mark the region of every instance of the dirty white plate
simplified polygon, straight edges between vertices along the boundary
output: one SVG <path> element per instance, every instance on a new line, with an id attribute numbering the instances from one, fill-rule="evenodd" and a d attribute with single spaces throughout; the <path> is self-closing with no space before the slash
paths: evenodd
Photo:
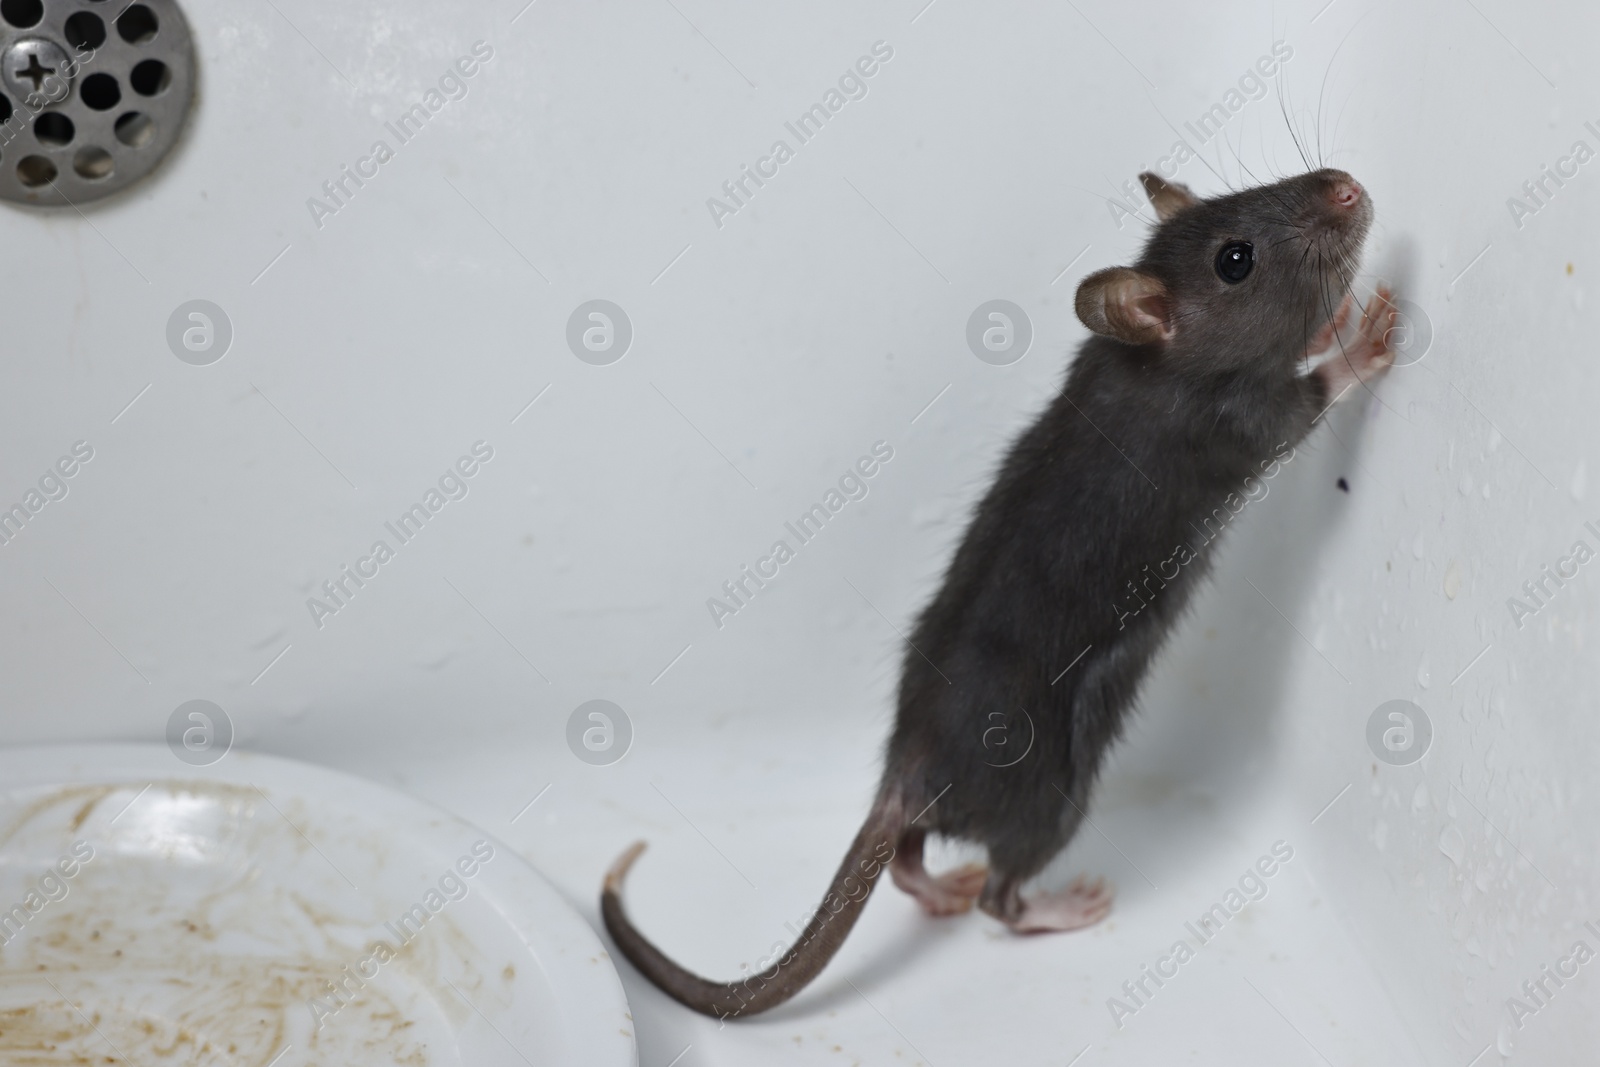
<path id="1" fill-rule="evenodd" d="M 0 749 L 0 1063 L 236 1067 L 403 1065 L 407 1067 L 631 1067 L 636 1061 L 631 1019 L 615 969 L 594 933 L 551 887 L 507 846 L 450 815 L 371 783 L 305 764 L 234 751 L 212 767 L 187 767 L 162 746 L 115 745 Z"/>

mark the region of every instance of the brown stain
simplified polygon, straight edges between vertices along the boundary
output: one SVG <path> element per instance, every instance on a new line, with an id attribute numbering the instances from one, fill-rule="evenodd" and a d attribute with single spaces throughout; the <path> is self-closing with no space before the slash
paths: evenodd
<path id="1" fill-rule="evenodd" d="M 98 802 L 116 790 L 118 786 L 96 785 L 67 787 L 53 790 L 30 801 L 0 835 L 0 845 L 9 842 L 23 827 L 31 825 L 43 814 L 54 808 L 75 800 L 80 801 L 83 805 L 74 817 L 76 821 L 69 824 L 72 831 L 76 830 Z"/>
<path id="2" fill-rule="evenodd" d="M 2 843 L 26 831 L 27 852 L 66 848 L 85 826 L 96 855 L 70 882 L 69 894 L 34 915 L 17 938 L 0 948 L 0 1065 L 43 1067 L 138 1064 L 142 1067 L 267 1067 L 291 1041 L 308 1067 L 370 1062 L 429 1067 L 470 1014 L 444 983 L 445 974 L 465 989 L 482 989 L 476 948 L 445 911 L 439 914 L 337 1013 L 312 1032 L 311 998 L 325 995 L 330 981 L 363 956 L 400 906 L 353 893 L 313 852 L 306 857 L 306 835 L 331 835 L 306 808 L 289 808 L 297 828 L 292 831 L 255 790 L 230 784 L 155 782 L 139 804 L 196 796 L 215 804 L 183 828 L 208 827 L 212 839 L 187 842 L 206 862 L 178 864 L 159 852 L 118 852 L 117 837 L 142 826 L 137 818 L 113 825 L 93 813 L 114 792 L 137 793 L 145 784 L 61 788 L 32 800 L 0 837 Z M 327 885 L 312 894 L 282 887 L 273 876 L 301 862 Z M 372 866 L 383 867 L 379 842 L 365 841 Z"/>
<path id="3" fill-rule="evenodd" d="M 72 830 L 77 831 L 92 812 L 102 798 L 97 797 L 87 800 L 75 815 L 70 824 Z"/>
<path id="4" fill-rule="evenodd" d="M 147 786 L 153 791 L 160 790 L 172 795 L 184 795 L 217 799 L 225 796 L 239 800 L 251 798 L 259 801 L 260 795 L 250 788 L 226 783 L 215 783 L 186 780 L 158 780 L 149 782 L 71 786 L 52 789 L 32 799 L 0 834 L 0 846 L 9 842 L 25 827 L 36 827 L 43 816 L 75 802 L 79 805 L 66 822 L 66 830 L 70 833 L 78 832 L 107 797 L 120 791 L 129 793 L 130 801 Z"/>

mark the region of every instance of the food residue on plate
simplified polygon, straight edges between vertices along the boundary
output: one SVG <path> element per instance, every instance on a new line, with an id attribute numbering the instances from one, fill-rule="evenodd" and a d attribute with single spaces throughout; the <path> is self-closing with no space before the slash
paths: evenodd
<path id="1" fill-rule="evenodd" d="M 386 860 L 379 845 L 353 825 L 345 835 L 317 813 L 271 802 L 260 791 L 239 785 L 165 781 L 150 785 L 71 787 L 29 798 L 21 814 L 0 830 L 0 1058 L 5 1067 L 48 1067 L 135 1064 L 139 1067 L 267 1067 L 289 1047 L 281 1065 L 332 1067 L 374 1062 L 409 1067 L 457 1067 L 456 1033 L 472 1014 L 445 978 L 469 995 L 483 987 L 471 943 L 447 914 L 435 914 L 366 981 L 351 972 L 409 903 L 391 894 L 361 893 L 327 856 L 332 851 L 355 878 L 375 885 Z M 93 857 L 74 866 L 73 876 L 49 879 L 42 897 L 34 888 L 76 841 L 86 842 Z M 509 984 L 516 972 L 507 965 L 501 980 Z"/>

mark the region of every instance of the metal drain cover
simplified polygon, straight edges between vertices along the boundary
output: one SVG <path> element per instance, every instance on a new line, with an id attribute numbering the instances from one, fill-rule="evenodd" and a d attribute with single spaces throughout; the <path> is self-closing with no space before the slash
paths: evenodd
<path id="1" fill-rule="evenodd" d="M 0 199 L 35 205 L 77 205 L 113 194 L 152 171 L 177 141 L 190 106 L 194 85 L 194 60 L 189 25 L 174 0 L 0 0 Z"/>

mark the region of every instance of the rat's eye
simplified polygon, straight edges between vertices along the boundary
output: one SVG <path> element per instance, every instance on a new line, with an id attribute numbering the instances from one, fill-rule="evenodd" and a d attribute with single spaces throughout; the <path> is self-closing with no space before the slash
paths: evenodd
<path id="1" fill-rule="evenodd" d="M 1221 249 L 1215 262 L 1215 270 L 1220 278 L 1230 284 L 1236 284 L 1248 276 L 1253 266 L 1253 246 L 1247 242 L 1230 242 Z"/>

